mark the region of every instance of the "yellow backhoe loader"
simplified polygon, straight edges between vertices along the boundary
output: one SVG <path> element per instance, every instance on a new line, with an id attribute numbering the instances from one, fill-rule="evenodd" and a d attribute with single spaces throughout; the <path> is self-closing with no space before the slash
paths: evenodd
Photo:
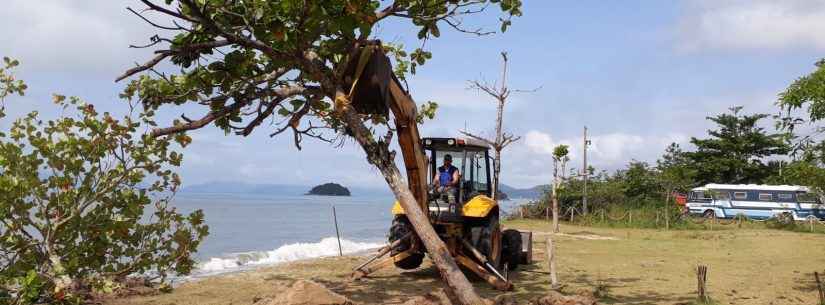
<path id="1" fill-rule="evenodd" d="M 398 142 L 403 156 L 409 187 L 421 209 L 428 214 L 430 222 L 458 264 L 478 275 L 499 290 L 508 290 L 513 287 L 507 276 L 508 271 L 527 261 L 530 256 L 530 233 L 513 230 L 502 230 L 499 223 L 500 209 L 497 201 L 492 199 L 490 176 L 491 159 L 488 154 L 489 146 L 473 139 L 450 138 L 420 138 L 416 121 L 416 104 L 395 76 L 390 62 L 378 40 L 360 45 L 354 52 L 345 72 L 347 85 L 351 88 L 351 104 L 360 114 L 379 114 L 388 115 L 391 110 L 395 119 Z M 399 203 L 395 202 L 392 208 L 393 219 L 389 234 L 389 245 L 379 250 L 378 254 L 357 267 L 353 274 L 353 278 L 359 278 L 391 264 L 402 269 L 412 269 L 420 266 L 426 252 Z M 458 171 L 457 179 L 449 188 L 434 186 L 434 180 L 439 172 L 438 166 L 447 155 L 451 156 L 453 165 Z"/>

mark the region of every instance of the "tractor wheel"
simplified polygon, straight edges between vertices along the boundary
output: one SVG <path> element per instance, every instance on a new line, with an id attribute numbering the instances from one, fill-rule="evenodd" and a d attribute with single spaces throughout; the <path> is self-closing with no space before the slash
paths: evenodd
<path id="1" fill-rule="evenodd" d="M 522 260 L 521 253 L 522 255 L 522 237 L 520 232 L 512 229 L 502 231 L 502 247 L 501 262 L 507 264 L 509 270 L 515 270 Z"/>
<path id="2" fill-rule="evenodd" d="M 499 221 L 499 216 L 497 211 L 491 211 L 489 215 L 477 222 L 470 229 L 472 245 L 483 254 L 494 267 L 499 268 L 501 260 L 502 238 Z"/>
<path id="3" fill-rule="evenodd" d="M 396 216 L 393 221 L 390 229 L 389 242 L 392 243 L 397 240 L 414 231 L 412 226 L 409 221 L 405 216 Z M 394 262 L 396 267 L 407 270 L 419 267 L 423 263 L 424 253 L 417 252 L 404 259 Z M 401 253 L 411 248 L 413 243 L 413 238 L 408 238 L 407 240 L 400 243 L 395 247 L 392 248 L 390 254 L 393 256 L 399 253 Z"/>

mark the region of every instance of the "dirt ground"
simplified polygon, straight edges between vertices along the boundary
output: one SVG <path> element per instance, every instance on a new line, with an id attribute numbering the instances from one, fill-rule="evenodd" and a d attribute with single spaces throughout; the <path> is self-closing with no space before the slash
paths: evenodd
<path id="1" fill-rule="evenodd" d="M 562 226 L 562 234 L 554 236 L 558 261 L 560 282 L 564 285 L 563 292 L 591 291 L 599 290 L 607 295 L 600 302 L 608 304 L 688 304 L 695 299 L 696 288 L 695 267 L 699 264 L 708 265 L 708 289 L 712 299 L 721 304 L 817 304 L 813 271 L 825 272 L 825 234 L 798 233 L 785 231 L 726 228 L 713 231 L 676 231 L 602 228 Z M 421 295 L 441 286 L 436 269 L 427 262 L 417 270 L 403 271 L 390 268 L 377 272 L 369 278 L 354 282 L 346 280 L 352 268 L 363 261 L 364 257 L 337 257 L 296 262 L 239 273 L 213 277 L 182 284 L 171 293 L 151 296 L 133 297 L 109 301 L 109 305 L 157 304 L 162 305 L 207 304 L 252 304 L 257 298 L 276 295 L 275 283 L 289 283 L 298 279 L 309 279 L 319 282 L 361 304 L 399 304 L 416 295 Z M 509 227 L 534 231 L 534 263 L 510 274 L 516 287 L 511 293 L 522 302 L 547 292 L 549 278 L 544 248 L 550 225 L 540 221 L 511 221 L 504 224 Z M 492 298 L 501 293 L 489 288 L 483 281 L 475 280 L 475 285 L 483 296 Z"/>

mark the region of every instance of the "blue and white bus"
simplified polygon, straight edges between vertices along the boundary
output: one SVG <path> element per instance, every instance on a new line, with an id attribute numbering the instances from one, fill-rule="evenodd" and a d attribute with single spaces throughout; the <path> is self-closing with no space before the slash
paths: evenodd
<path id="1" fill-rule="evenodd" d="M 686 207 L 690 214 L 706 217 L 727 218 L 733 218 L 740 214 L 752 219 L 766 219 L 786 213 L 796 220 L 803 220 L 810 216 L 825 220 L 825 207 L 814 193 L 809 192 L 808 188 L 804 186 L 781 185 L 729 184 L 708 184 L 704 186 L 692 189 L 688 196 Z"/>

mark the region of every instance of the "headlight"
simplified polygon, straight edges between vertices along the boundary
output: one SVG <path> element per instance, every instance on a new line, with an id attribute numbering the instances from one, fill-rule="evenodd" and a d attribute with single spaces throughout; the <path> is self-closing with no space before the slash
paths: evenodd
<path id="1" fill-rule="evenodd" d="M 454 139 L 449 139 L 447 142 L 448 145 L 454 145 L 455 143 Z"/>
<path id="2" fill-rule="evenodd" d="M 432 140 L 430 139 L 426 139 L 425 141 L 425 145 L 432 145 Z"/>

